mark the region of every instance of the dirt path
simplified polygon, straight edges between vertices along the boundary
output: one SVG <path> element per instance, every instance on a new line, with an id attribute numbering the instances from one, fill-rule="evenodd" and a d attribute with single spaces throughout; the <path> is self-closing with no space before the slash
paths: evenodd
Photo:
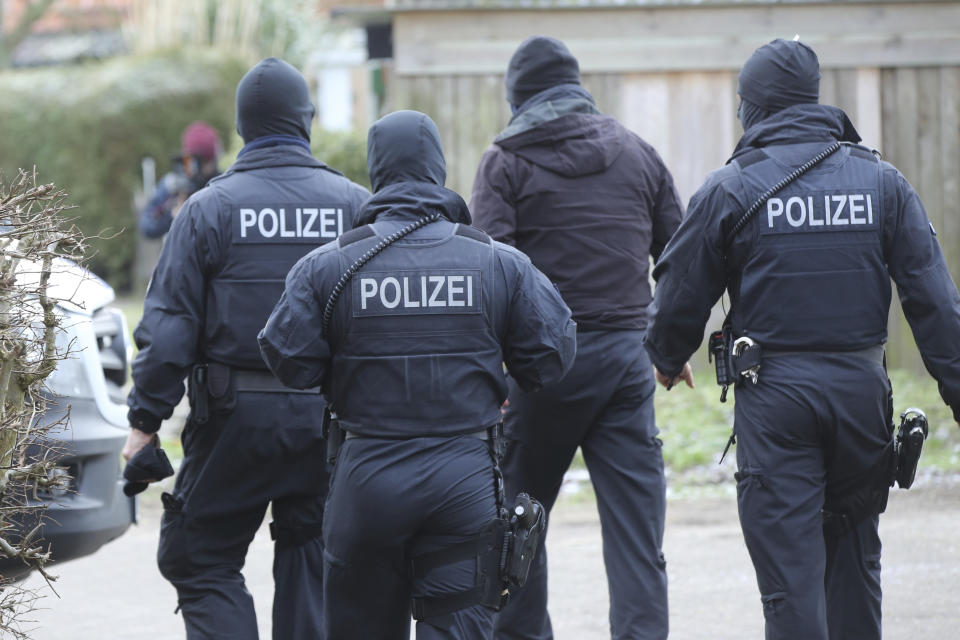
<path id="1" fill-rule="evenodd" d="M 51 595 L 40 603 L 45 609 L 34 613 L 36 640 L 106 640 L 141 637 L 153 640 L 183 639 L 182 620 L 172 613 L 176 605 L 173 589 L 159 576 L 154 563 L 159 513 L 154 505 L 142 510 L 142 524 L 90 557 L 55 567 L 61 601 Z M 670 499 L 665 549 L 670 579 L 671 638 L 678 640 L 739 640 L 763 637 L 763 621 L 755 579 L 739 529 L 734 495 Z M 910 493 L 895 491 L 880 526 L 884 545 L 884 633 L 887 640 L 906 638 L 945 639 L 958 637 L 960 610 L 956 599 L 960 581 L 960 482 L 925 477 Z M 601 551 L 599 524 L 591 498 L 564 499 L 555 511 L 548 544 L 550 555 L 550 599 L 556 637 L 560 640 L 601 640 L 607 637 L 607 594 Z M 245 575 L 256 600 L 262 637 L 268 638 L 271 591 L 271 544 L 265 530 L 260 530 L 252 547 Z M 37 588 L 43 583 L 34 576 L 26 584 Z"/>

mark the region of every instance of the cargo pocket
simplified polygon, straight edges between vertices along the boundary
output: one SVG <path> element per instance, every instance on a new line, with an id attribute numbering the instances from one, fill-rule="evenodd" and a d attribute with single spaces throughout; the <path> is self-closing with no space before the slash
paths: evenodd
<path id="1" fill-rule="evenodd" d="M 183 501 L 168 493 L 163 493 L 162 498 L 164 509 L 161 522 L 157 558 L 157 564 L 161 574 L 165 578 L 175 586 L 179 583 L 190 578 L 192 573 L 189 561 L 189 536 L 185 530 L 185 518 L 182 510 Z"/>

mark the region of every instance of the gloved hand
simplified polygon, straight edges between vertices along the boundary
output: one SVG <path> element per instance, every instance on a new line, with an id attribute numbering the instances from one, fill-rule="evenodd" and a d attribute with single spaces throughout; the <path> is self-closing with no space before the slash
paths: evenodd
<path id="1" fill-rule="evenodd" d="M 156 482 L 175 474 L 172 466 L 164 451 L 159 445 L 159 438 L 154 434 L 150 442 L 141 448 L 129 459 L 124 469 L 123 475 L 126 481 L 123 490 L 126 496 L 136 495 L 146 489 L 149 483 Z"/>

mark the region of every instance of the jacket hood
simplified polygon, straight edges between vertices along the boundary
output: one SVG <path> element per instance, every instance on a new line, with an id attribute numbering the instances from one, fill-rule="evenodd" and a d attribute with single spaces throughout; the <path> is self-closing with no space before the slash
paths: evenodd
<path id="1" fill-rule="evenodd" d="M 599 173 L 610 167 L 622 152 L 624 131 L 613 118 L 603 115 L 597 110 L 589 93 L 577 86 L 566 85 L 545 91 L 525 103 L 506 129 L 495 139 L 494 143 L 536 165 L 566 177 L 574 177 Z"/>
<path id="2" fill-rule="evenodd" d="M 798 104 L 777 112 L 748 129 L 739 142 L 733 155 L 734 158 L 751 148 L 760 148 L 770 145 L 778 145 L 820 141 L 827 142 L 836 141 L 856 143 L 860 142 L 861 138 L 849 118 L 843 110 L 834 106 L 815 104 Z"/>
<path id="3" fill-rule="evenodd" d="M 246 143 L 265 136 L 278 135 L 295 136 L 309 141 L 312 119 L 315 112 L 306 81 L 297 69 L 285 62 L 276 58 L 267 58 L 250 69 L 238 84 L 236 96 L 236 109 L 237 131 Z"/>
<path id="4" fill-rule="evenodd" d="M 377 220 L 390 219 L 415 220 L 435 212 L 439 213 L 452 222 L 469 225 L 472 221 L 468 207 L 459 194 L 447 188 L 426 182 L 399 182 L 385 186 L 377 191 L 364 205 L 359 214 L 355 226 L 369 224 Z"/>
<path id="5" fill-rule="evenodd" d="M 425 114 L 415 111 L 397 111 L 382 118 L 373 124 L 369 131 L 367 145 L 367 160 L 372 190 L 376 193 L 384 187 L 401 182 L 421 182 L 443 187 L 446 177 L 445 162 L 439 132 L 435 123 Z"/>

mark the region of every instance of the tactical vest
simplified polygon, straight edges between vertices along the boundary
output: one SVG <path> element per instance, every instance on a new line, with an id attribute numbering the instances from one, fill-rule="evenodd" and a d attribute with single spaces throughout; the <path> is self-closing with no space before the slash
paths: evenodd
<path id="1" fill-rule="evenodd" d="M 283 292 L 286 275 L 296 262 L 314 248 L 333 240 L 352 226 L 348 204 L 334 202 L 326 206 L 308 202 L 262 205 L 230 205 L 230 240 L 221 269 L 209 280 L 206 295 L 206 312 L 205 343 L 202 348 L 208 361 L 218 362 L 245 369 L 266 369 L 257 347 L 257 333 L 263 328 L 270 313 Z"/>
<path id="2" fill-rule="evenodd" d="M 411 235 L 414 241 L 402 240 L 387 247 L 354 275 L 338 301 L 328 337 L 333 351 L 330 379 L 331 401 L 344 429 L 357 434 L 399 438 L 467 433 L 497 424 L 506 389 L 500 338 L 508 302 L 491 239 L 475 229 L 441 220 Z M 401 227 L 391 220 L 357 228 L 340 239 L 341 265 L 344 270 L 380 240 Z M 434 241 L 423 241 L 424 233 L 436 238 L 437 232 L 445 235 Z"/>
<path id="3" fill-rule="evenodd" d="M 766 349 L 846 351 L 884 343 L 891 292 L 883 243 L 884 212 L 880 161 L 863 147 L 845 146 L 831 161 L 818 166 L 768 200 L 731 246 L 731 319 L 735 335 L 752 337 Z M 750 203 L 790 172 L 763 150 L 754 150 L 735 160 L 746 189 L 746 201 Z"/>

